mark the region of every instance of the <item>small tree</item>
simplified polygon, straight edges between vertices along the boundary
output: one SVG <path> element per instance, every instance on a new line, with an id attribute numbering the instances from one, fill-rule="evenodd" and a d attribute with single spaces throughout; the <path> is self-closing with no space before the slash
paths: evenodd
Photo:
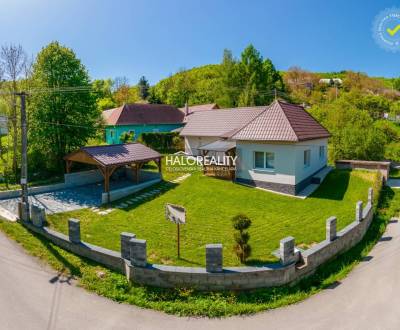
<path id="1" fill-rule="evenodd" d="M 138 83 L 139 91 L 139 95 L 142 100 L 146 100 L 149 95 L 149 89 L 150 87 L 148 82 L 144 75 L 142 76 L 139 81 Z"/>
<path id="2" fill-rule="evenodd" d="M 241 262 L 243 264 L 251 254 L 251 248 L 248 242 L 250 238 L 249 234 L 246 230 L 250 227 L 251 221 L 246 215 L 240 214 L 232 218 L 232 223 L 233 227 L 236 231 L 234 234 L 235 245 L 234 248 L 236 254 Z"/>
<path id="3" fill-rule="evenodd" d="M 120 139 L 121 143 L 128 143 L 133 141 L 134 139 L 134 133 L 132 132 L 124 132 L 120 135 Z"/>

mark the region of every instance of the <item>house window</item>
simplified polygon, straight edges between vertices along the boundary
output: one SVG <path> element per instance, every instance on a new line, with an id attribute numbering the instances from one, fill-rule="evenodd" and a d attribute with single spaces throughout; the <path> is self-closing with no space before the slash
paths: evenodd
<path id="1" fill-rule="evenodd" d="M 304 150 L 304 167 L 309 167 L 310 165 L 311 154 L 311 150 Z"/>
<path id="2" fill-rule="evenodd" d="M 274 153 L 270 152 L 263 152 L 255 151 L 254 154 L 254 168 L 257 169 L 274 169 Z"/>
<path id="3" fill-rule="evenodd" d="M 320 146 L 319 149 L 319 155 L 320 159 L 324 159 L 325 157 L 325 146 Z"/>
<path id="4" fill-rule="evenodd" d="M 265 153 L 263 152 L 254 152 L 254 168 L 259 168 L 263 169 L 265 164 Z"/>
<path id="5" fill-rule="evenodd" d="M 153 127 L 152 132 L 155 133 L 159 132 L 159 129 L 158 128 L 154 128 Z"/>
<path id="6" fill-rule="evenodd" d="M 113 138 L 114 136 L 114 130 L 110 130 L 110 137 Z"/>

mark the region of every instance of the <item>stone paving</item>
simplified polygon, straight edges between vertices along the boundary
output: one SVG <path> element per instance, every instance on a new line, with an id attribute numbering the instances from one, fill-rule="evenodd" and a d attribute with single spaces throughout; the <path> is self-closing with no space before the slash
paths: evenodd
<path id="1" fill-rule="evenodd" d="M 98 184 L 92 184 L 84 186 L 64 189 L 51 192 L 37 194 L 29 196 L 29 202 L 34 205 L 44 207 L 47 213 L 50 214 L 71 211 L 89 207 L 98 207 L 101 203 L 101 194 L 103 190 L 103 186 L 101 182 Z M 11 198 L 9 199 L 0 200 L 0 207 L 14 214 L 17 214 L 17 205 L 21 198 Z"/>
<path id="2" fill-rule="evenodd" d="M 187 179 L 187 178 L 191 176 L 191 175 L 192 174 L 188 173 L 184 175 L 180 177 L 179 177 L 171 182 L 175 183 L 179 183 Z"/>

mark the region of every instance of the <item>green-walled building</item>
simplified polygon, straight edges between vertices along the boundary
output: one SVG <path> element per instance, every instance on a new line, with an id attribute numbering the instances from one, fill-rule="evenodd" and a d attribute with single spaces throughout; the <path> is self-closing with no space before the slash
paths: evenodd
<path id="1" fill-rule="evenodd" d="M 106 130 L 105 139 L 108 144 L 116 144 L 121 143 L 120 138 L 124 132 L 133 133 L 135 141 L 143 132 L 169 132 L 175 129 L 182 127 L 184 124 L 185 113 L 174 106 L 159 104 L 144 104 L 137 103 L 133 104 L 125 104 L 118 108 L 103 111 L 102 115 L 106 126 Z"/>

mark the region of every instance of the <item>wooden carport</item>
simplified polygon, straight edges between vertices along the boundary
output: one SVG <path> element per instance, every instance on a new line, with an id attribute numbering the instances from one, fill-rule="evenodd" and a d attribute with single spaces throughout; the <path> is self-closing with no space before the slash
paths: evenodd
<path id="1" fill-rule="evenodd" d="M 162 156 L 156 151 L 140 143 L 128 143 L 126 144 L 107 145 L 99 146 L 81 147 L 80 149 L 65 156 L 64 159 L 66 162 L 66 172 L 70 173 L 73 162 L 76 162 L 93 165 L 99 169 L 104 178 L 104 191 L 109 194 L 110 190 L 110 178 L 116 169 L 123 166 L 127 166 L 131 167 L 135 174 L 136 183 L 139 183 L 140 170 L 144 164 L 150 161 L 155 161 L 158 167 L 159 173 L 161 173 L 161 160 Z"/>

